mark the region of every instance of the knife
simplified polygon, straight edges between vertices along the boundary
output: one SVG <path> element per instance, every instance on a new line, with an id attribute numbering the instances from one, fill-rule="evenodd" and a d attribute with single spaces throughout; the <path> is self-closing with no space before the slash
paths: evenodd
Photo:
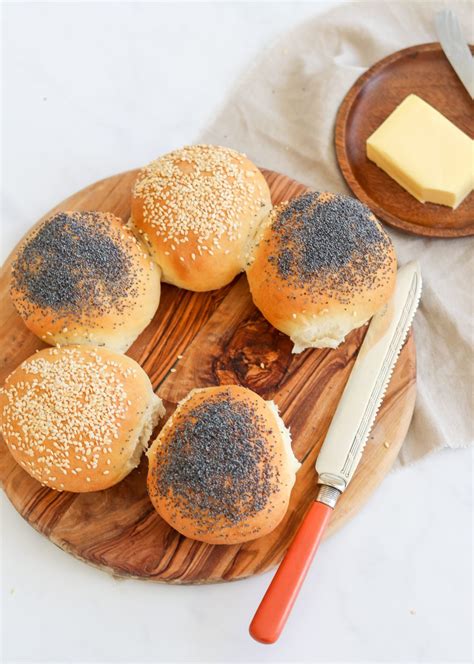
<path id="1" fill-rule="evenodd" d="M 462 35 L 458 20 L 455 14 L 450 10 L 442 10 L 435 15 L 436 27 L 439 39 L 444 52 L 451 65 L 471 97 L 474 98 L 474 61 L 470 49 Z"/>
<path id="2" fill-rule="evenodd" d="M 252 620 L 249 631 L 253 638 L 263 643 L 274 643 L 280 635 L 321 540 L 323 533 L 338 499 L 351 480 L 359 462 L 398 357 L 406 338 L 419 303 L 422 280 L 418 262 L 411 262 L 398 271 L 394 294 L 389 301 L 372 319 L 316 462 L 319 489 L 315 500 L 308 511 Z"/>

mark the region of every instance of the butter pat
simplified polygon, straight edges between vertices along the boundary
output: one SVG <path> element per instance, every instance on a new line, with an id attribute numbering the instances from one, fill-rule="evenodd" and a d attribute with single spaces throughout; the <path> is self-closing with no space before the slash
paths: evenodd
<path id="1" fill-rule="evenodd" d="M 423 203 L 427 201 L 456 208 L 471 191 L 474 186 L 474 143 L 469 137 L 434 108 L 413 93 L 405 99 L 367 140 L 366 147 L 368 157 L 419 201 Z"/>

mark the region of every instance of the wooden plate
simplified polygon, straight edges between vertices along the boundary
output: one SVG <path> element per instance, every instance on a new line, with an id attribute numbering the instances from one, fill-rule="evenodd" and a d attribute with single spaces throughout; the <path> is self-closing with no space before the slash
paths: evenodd
<path id="1" fill-rule="evenodd" d="M 370 207 L 379 219 L 396 228 L 414 234 L 435 237 L 460 237 L 474 234 L 474 191 L 470 194 L 456 210 L 429 203 L 420 203 L 366 157 L 366 140 L 404 98 L 411 93 L 415 93 L 433 106 L 473 139 L 474 121 L 473 103 L 445 56 L 438 42 L 410 47 L 397 52 L 381 60 L 361 76 L 351 88 L 340 106 L 336 120 L 335 141 L 337 158 L 342 172 L 350 188 L 361 201 Z"/>
<path id="2" fill-rule="evenodd" d="M 0 482 L 13 505 L 30 524 L 57 545 L 80 559 L 116 575 L 177 583 L 204 583 L 238 579 L 268 570 L 278 564 L 316 491 L 315 459 L 367 328 L 353 332 L 338 350 L 311 350 L 298 355 L 292 355 L 290 339 L 270 326 L 253 306 L 245 276 L 241 276 L 224 289 L 208 293 L 192 293 L 164 284 L 158 314 L 128 352 L 146 370 L 158 394 L 164 399 L 169 416 L 176 405 L 192 388 L 220 384 L 243 384 L 268 399 L 274 398 L 292 431 L 295 453 L 302 463 L 286 518 L 274 532 L 263 538 L 237 546 L 211 546 L 182 537 L 164 522 L 153 509 L 146 492 L 147 459 L 121 483 L 105 491 L 86 494 L 59 493 L 41 486 L 15 463 L 4 442 L 0 439 Z M 413 411 L 415 396 L 415 346 L 411 335 L 402 352 L 361 463 L 349 488 L 338 503 L 328 531 L 333 532 L 359 509 L 391 467 L 403 442 Z M 19 363 L 44 345 L 28 331 L 15 311 L 7 294 L 11 262 L 10 258 L 0 274 L 0 384 Z M 136 175 L 136 171 L 111 177 L 90 186 L 61 203 L 54 209 L 111 211 L 126 220 L 129 216 L 130 189 Z M 275 203 L 303 192 L 307 188 L 285 176 L 265 170 Z"/>

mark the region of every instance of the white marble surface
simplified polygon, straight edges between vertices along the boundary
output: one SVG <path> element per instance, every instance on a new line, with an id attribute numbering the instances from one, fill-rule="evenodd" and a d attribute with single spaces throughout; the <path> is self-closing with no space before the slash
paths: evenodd
<path id="1" fill-rule="evenodd" d="M 4 662 L 466 662 L 471 660 L 472 580 L 472 455 L 468 450 L 435 454 L 414 466 L 391 473 L 370 502 L 350 524 L 322 546 L 280 643 L 270 647 L 257 644 L 247 636 L 247 624 L 269 581 L 270 574 L 236 583 L 203 587 L 177 587 L 116 580 L 69 557 L 26 525 L 1 493 L 1 653 Z M 56 202 L 98 178 L 142 164 L 165 150 L 193 141 L 218 108 L 236 77 L 278 33 L 335 3 L 182 4 L 184 3 L 14 3 L 3 7 L 3 177 L 1 259 L 5 258 L 26 229 Z"/>

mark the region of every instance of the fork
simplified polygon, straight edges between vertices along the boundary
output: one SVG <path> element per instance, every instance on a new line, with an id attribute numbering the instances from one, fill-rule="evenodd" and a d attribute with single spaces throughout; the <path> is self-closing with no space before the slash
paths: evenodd
<path id="1" fill-rule="evenodd" d="M 474 98 L 474 60 L 468 45 L 463 37 L 457 16 L 450 10 L 442 10 L 436 14 L 435 20 L 437 32 L 441 45 L 446 56 L 456 73 L 471 97 Z"/>

